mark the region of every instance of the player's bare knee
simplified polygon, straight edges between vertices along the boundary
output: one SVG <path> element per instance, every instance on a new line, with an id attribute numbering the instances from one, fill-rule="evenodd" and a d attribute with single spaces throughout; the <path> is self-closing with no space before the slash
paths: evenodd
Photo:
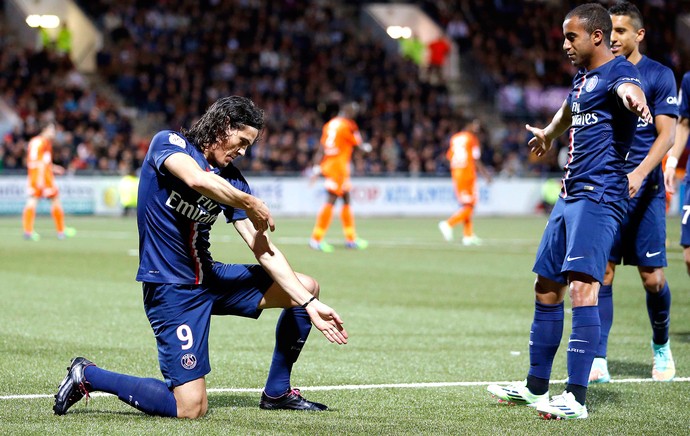
<path id="1" fill-rule="evenodd" d="M 573 307 L 597 306 L 599 283 L 591 283 L 575 281 L 570 283 L 569 289 L 571 302 Z"/>
<path id="2" fill-rule="evenodd" d="M 188 400 L 183 402 L 182 405 L 178 400 L 177 409 L 177 417 L 183 419 L 196 419 L 202 417 L 206 414 L 208 408 L 208 404 L 206 398 L 200 398 L 193 401 Z"/>
<path id="3" fill-rule="evenodd" d="M 299 279 L 302 284 L 310 293 L 318 298 L 320 291 L 320 286 L 318 282 L 313 277 L 300 273 L 296 273 Z"/>
<path id="4" fill-rule="evenodd" d="M 643 286 L 647 292 L 653 293 L 657 293 L 661 291 L 665 285 L 666 281 L 663 269 L 659 268 L 646 272 L 639 272 L 642 280 Z"/>
<path id="5" fill-rule="evenodd" d="M 538 302 L 545 304 L 558 304 L 563 301 L 564 293 L 564 285 L 560 284 L 556 282 L 541 276 L 537 276 L 534 283 L 535 296 Z"/>

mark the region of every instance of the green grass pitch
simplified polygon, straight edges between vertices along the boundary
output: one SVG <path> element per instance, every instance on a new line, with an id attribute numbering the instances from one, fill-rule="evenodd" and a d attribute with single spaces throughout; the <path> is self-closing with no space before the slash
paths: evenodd
<path id="1" fill-rule="evenodd" d="M 614 287 L 615 317 L 609 348 L 610 369 L 615 383 L 590 387 L 588 397 L 589 419 L 571 422 L 542 421 L 532 408 L 501 406 L 485 392 L 487 383 L 523 379 L 529 366 L 528 333 L 533 311 L 532 263 L 546 217 L 514 218 L 477 217 L 476 233 L 486 241 L 480 248 L 442 241 L 435 219 L 372 218 L 358 217 L 358 233 L 372 244 L 362 252 L 344 250 L 339 221 L 334 220 L 327 239 L 337 246 L 333 254 L 315 252 L 306 247 L 313 219 L 279 219 L 273 238 L 295 268 L 320 280 L 323 300 L 343 315 L 351 342 L 341 347 L 329 343 L 315 329 L 293 371 L 293 382 L 310 399 L 328 404 L 331 410 L 323 413 L 262 411 L 257 406 L 271 356 L 277 310 L 266 311 L 258 321 L 230 317 L 213 319 L 210 343 L 213 370 L 208 376 L 210 410 L 206 417 L 193 421 L 148 417 L 110 396 L 94 396 L 87 405 L 80 401 L 62 418 L 52 415 L 52 397 L 71 357 L 82 354 L 106 369 L 160 379 L 154 338 L 143 310 L 140 285 L 133 280 L 137 266 L 137 237 L 135 219 L 68 216 L 67 221 L 79 231 L 74 239 L 57 241 L 49 216 L 38 217 L 37 230 L 43 237 L 38 243 L 22 240 L 19 217 L 0 218 L 0 396 L 0 427 L 4 434 L 463 434 L 690 434 L 690 291 L 680 246 L 678 217 L 669 218 L 669 265 L 666 271 L 673 294 L 671 338 L 679 382 L 651 383 L 650 330 L 640 280 L 634 267 L 619 267 Z M 220 261 L 253 262 L 251 255 L 230 225 L 219 222 L 212 236 L 213 254 Z M 565 376 L 565 341 L 569 335 L 570 317 L 566 313 L 566 332 L 555 362 L 551 394 L 561 393 Z"/>

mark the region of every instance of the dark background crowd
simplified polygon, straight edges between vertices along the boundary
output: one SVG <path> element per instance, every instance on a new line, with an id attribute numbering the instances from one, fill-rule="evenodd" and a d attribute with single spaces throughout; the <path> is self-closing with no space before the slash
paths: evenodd
<path id="1" fill-rule="evenodd" d="M 336 113 L 339 101 L 358 100 L 365 109 L 356 122 L 373 147 L 373 152 L 354 154 L 354 175 L 447 175 L 446 140 L 472 117 L 484 115 L 483 161 L 495 174 L 525 176 L 560 172 L 556 150 L 540 160 L 528 155 L 525 122 L 544 125 L 554 111 L 528 104 L 530 92 L 542 93 L 551 88 L 569 88 L 575 70 L 563 54 L 561 22 L 566 12 L 581 1 L 544 2 L 487 0 L 431 1 L 418 3 L 459 46 L 463 83 L 472 83 L 474 101 L 464 105 L 454 105 L 449 83 L 423 81 L 417 64 L 392 51 L 360 24 L 361 2 L 288 0 L 277 2 L 265 0 L 182 0 L 176 1 L 96 0 L 78 2 L 104 33 L 104 46 L 97 55 L 98 73 L 86 76 L 76 70 L 67 55 L 47 45 L 41 48 L 20 46 L 7 26 L 0 26 L 0 97 L 20 115 L 21 125 L 0 139 L 0 168 L 4 173 L 24 169 L 26 144 L 44 118 L 51 117 L 63 127 L 54 145 L 55 161 L 74 173 L 124 174 L 138 169 L 152 135 L 159 129 L 188 127 L 218 97 L 237 93 L 251 98 L 267 112 L 267 125 L 261 141 L 237 164 L 256 174 L 297 174 L 312 166 L 324 122 Z M 689 46 L 676 36 L 675 18 L 690 11 L 690 1 L 638 0 L 648 28 L 643 52 L 672 68 L 678 80 L 690 67 Z"/>

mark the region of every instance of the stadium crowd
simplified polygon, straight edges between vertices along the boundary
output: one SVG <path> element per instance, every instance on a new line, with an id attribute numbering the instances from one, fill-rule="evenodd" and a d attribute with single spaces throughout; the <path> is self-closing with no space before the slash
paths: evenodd
<path id="1" fill-rule="evenodd" d="M 97 58 L 99 72 L 137 111 L 136 121 L 124 116 L 122 109 L 74 69 L 68 58 L 49 49 L 19 48 L 6 28 L 0 29 L 0 94 L 20 115 L 23 125 L 0 140 L 0 160 L 3 169 L 23 169 L 26 142 L 36 131 L 39 118 L 48 114 L 64 127 L 55 144 L 56 161 L 73 172 L 96 171 L 126 173 L 140 164 L 152 133 L 163 127 L 175 129 L 188 124 L 221 95 L 238 94 L 251 98 L 267 112 L 268 123 L 261 140 L 239 164 L 243 170 L 261 174 L 294 174 L 311 167 L 324 122 L 337 110 L 338 103 L 352 99 L 362 102 L 366 110 L 357 120 L 361 130 L 373 147 L 371 154 L 355 153 L 353 175 L 411 174 L 448 175 L 445 153 L 449 136 L 459 130 L 470 115 L 452 106 L 446 86 L 422 82 L 415 64 L 390 51 L 357 24 L 359 1 L 345 6 L 342 2 L 294 0 L 285 2 L 259 0 L 154 2 L 99 0 L 80 3 L 105 32 L 105 43 Z M 538 2 L 503 2 L 499 1 L 425 2 L 425 9 L 455 39 L 478 81 L 483 101 L 496 102 L 498 89 L 512 86 L 519 91 L 532 87 L 567 86 L 574 71 L 559 49 L 562 39 L 559 20 L 572 2 L 557 6 Z M 521 107 L 507 116 L 499 134 L 486 132 L 498 126 L 486 126 L 481 136 L 485 149 L 482 159 L 495 174 L 525 175 L 559 171 L 556 150 L 541 160 L 528 157 L 524 121 L 540 123 L 549 111 L 533 114 Z M 642 10 L 649 19 L 648 53 L 680 73 L 689 67 L 669 20 L 684 10 L 686 2 L 669 2 L 661 9 L 659 0 L 646 2 Z"/>

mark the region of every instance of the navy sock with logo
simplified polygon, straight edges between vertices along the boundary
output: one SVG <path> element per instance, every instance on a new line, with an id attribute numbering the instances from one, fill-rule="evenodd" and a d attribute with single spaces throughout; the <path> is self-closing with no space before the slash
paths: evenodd
<path id="1" fill-rule="evenodd" d="M 173 393 L 163 381 L 151 378 L 141 378 L 105 370 L 96 366 L 87 366 L 84 371 L 85 380 L 91 385 L 92 391 L 101 391 L 116 395 L 119 399 L 133 407 L 147 414 L 166 417 L 177 417 L 177 404 Z"/>
<path id="2" fill-rule="evenodd" d="M 646 300 L 648 313 L 653 332 L 653 342 L 658 345 L 662 345 L 668 342 L 669 336 L 670 317 L 671 293 L 667 281 L 659 293 L 646 292 Z"/>
<path id="3" fill-rule="evenodd" d="M 269 397 L 278 397 L 284 394 L 291 388 L 290 381 L 290 377 L 293 365 L 297 359 L 308 336 L 311 329 L 311 320 L 306 310 L 300 307 L 294 307 L 283 311 L 278 321 L 276 329 L 276 341 L 272 361 L 269 372 L 264 391 Z"/>
<path id="4" fill-rule="evenodd" d="M 567 354 L 567 364 L 569 381 L 566 390 L 575 394 L 577 390 L 578 403 L 584 404 L 586 391 L 578 388 L 567 388 L 571 385 L 576 385 L 587 388 L 588 384 L 589 375 L 594 357 L 599 343 L 599 339 L 601 328 L 599 316 L 599 312 L 597 306 L 582 306 L 573 308 L 572 330 L 568 345 Z"/>
<path id="5" fill-rule="evenodd" d="M 550 378 L 553 360 L 560 344 L 563 332 L 564 316 L 564 304 L 543 304 L 535 300 L 535 309 L 533 322 L 531 327 L 529 348 L 530 356 L 530 367 L 527 380 L 528 380 L 527 386 L 532 393 L 539 395 L 545 393 L 548 388 L 548 381 Z M 539 383 L 534 382 L 539 379 Z"/>

